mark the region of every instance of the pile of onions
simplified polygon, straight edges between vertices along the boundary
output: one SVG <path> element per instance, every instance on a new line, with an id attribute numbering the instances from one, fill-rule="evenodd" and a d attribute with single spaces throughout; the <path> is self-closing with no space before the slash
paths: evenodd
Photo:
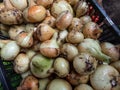
<path id="1" fill-rule="evenodd" d="M 100 27 L 100 25 L 95 22 L 93 22 L 91 17 L 88 12 L 89 10 L 89 3 L 84 0 L 4 0 L 0 4 L 0 32 L 9 39 L 5 40 L 0 40 L 0 56 L 2 60 L 8 61 L 13 63 L 13 70 L 18 74 L 20 74 L 23 80 L 22 80 L 16 90 L 120 90 L 120 60 L 119 62 L 120 56 L 120 45 L 115 45 L 109 42 L 100 42 L 98 39 L 101 35 L 103 31 Z"/>

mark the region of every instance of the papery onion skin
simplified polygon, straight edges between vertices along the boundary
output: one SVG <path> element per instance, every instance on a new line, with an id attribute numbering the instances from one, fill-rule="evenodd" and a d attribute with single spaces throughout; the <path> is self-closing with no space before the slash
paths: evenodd
<path id="1" fill-rule="evenodd" d="M 69 3 L 63 0 L 59 0 L 57 1 L 56 1 L 52 4 L 51 9 L 51 14 L 56 18 L 60 13 L 64 11 L 69 11 L 73 16 L 73 10 Z"/>
<path id="2" fill-rule="evenodd" d="M 86 84 L 81 84 L 77 86 L 73 89 L 76 90 L 94 90 L 90 85 Z"/>
<path id="3" fill-rule="evenodd" d="M 15 72 L 21 74 L 19 73 L 24 73 L 25 72 L 29 69 L 29 65 L 30 61 L 28 56 L 26 54 L 22 53 L 21 53 L 15 58 L 14 63 L 14 68 Z"/>
<path id="4" fill-rule="evenodd" d="M 39 84 L 38 79 L 35 77 L 31 75 L 29 77 L 28 75 L 25 79 L 24 78 L 20 84 L 21 85 L 17 87 L 17 90 L 30 90 L 28 89 L 33 90 L 39 90 L 39 85 L 38 87 Z"/>
<path id="5" fill-rule="evenodd" d="M 56 26 L 59 30 L 63 30 L 67 28 L 71 23 L 73 18 L 73 15 L 68 11 L 65 11 L 61 12 L 58 16 L 56 20 Z"/>
<path id="6" fill-rule="evenodd" d="M 55 79 L 51 81 L 48 85 L 46 90 L 72 90 L 72 88 L 70 84 L 65 80 L 63 79 Z"/>
<path id="7" fill-rule="evenodd" d="M 70 66 L 68 61 L 61 57 L 59 57 L 55 59 L 53 67 L 55 72 L 58 76 L 62 78 L 67 76 L 70 70 Z"/>
<path id="8" fill-rule="evenodd" d="M 109 65 L 100 65 L 90 77 L 90 82 L 92 86 L 95 90 L 120 90 L 120 86 L 119 81 L 120 80 L 119 73 L 115 68 Z"/>
<path id="9" fill-rule="evenodd" d="M 102 32 L 102 28 L 101 30 L 100 27 L 96 24 L 98 23 L 91 22 L 89 22 L 85 24 L 83 28 L 83 33 L 86 39 L 87 38 L 98 39 L 100 36 Z"/>
<path id="10" fill-rule="evenodd" d="M 3 47 L 1 50 L 1 58 L 2 58 L 7 61 L 9 61 L 14 60 L 14 59 L 18 54 L 20 52 L 20 48 L 15 41 L 11 41 L 9 42 L 5 45 Z"/>

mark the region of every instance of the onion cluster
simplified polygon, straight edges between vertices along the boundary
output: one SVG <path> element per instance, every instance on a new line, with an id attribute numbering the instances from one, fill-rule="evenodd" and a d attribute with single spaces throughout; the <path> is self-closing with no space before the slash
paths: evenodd
<path id="1" fill-rule="evenodd" d="M 120 64 L 119 60 L 120 56 L 119 50 L 119 46 L 116 46 L 111 43 L 107 42 L 99 42 L 98 39 L 102 32 L 102 30 L 97 23 L 93 22 L 91 18 L 87 13 L 89 10 L 89 4 L 84 0 L 21 0 L 4 0 L 0 4 L 0 31 L 3 35 L 8 37 L 8 40 L 0 40 L 0 55 L 1 59 L 12 62 L 14 66 L 13 67 L 14 71 L 18 74 L 20 74 L 23 79 L 19 86 L 18 85 L 17 90 L 29 90 L 27 89 L 36 90 L 120 90 L 119 71 L 120 73 Z"/>

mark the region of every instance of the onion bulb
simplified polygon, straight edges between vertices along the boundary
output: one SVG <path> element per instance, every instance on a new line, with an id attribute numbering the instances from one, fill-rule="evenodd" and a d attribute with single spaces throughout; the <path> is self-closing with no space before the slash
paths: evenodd
<path id="1" fill-rule="evenodd" d="M 29 68 L 29 65 L 30 61 L 27 55 L 23 53 L 22 53 L 18 54 L 19 55 L 15 58 L 14 63 L 14 69 L 16 73 L 22 73 L 26 72 Z"/>
<path id="2" fill-rule="evenodd" d="M 102 32 L 102 28 L 101 30 L 98 25 L 96 25 L 98 24 L 93 22 L 89 22 L 85 24 L 83 28 L 83 33 L 86 39 L 87 38 L 98 39 L 100 36 Z"/>
<path id="3" fill-rule="evenodd" d="M 16 0 L 18 1 L 14 0 L 10 0 L 11 4 L 16 8 L 20 10 L 24 10 L 27 6 L 27 0 Z"/>
<path id="4" fill-rule="evenodd" d="M 84 84 L 88 82 L 89 80 L 89 75 L 81 75 L 72 70 L 66 77 L 66 79 L 71 85 L 75 86 L 80 84 Z"/>
<path id="5" fill-rule="evenodd" d="M 93 73 L 96 69 L 97 65 L 97 63 L 96 59 L 89 54 L 87 53 L 82 53 L 78 55 L 74 58 L 73 62 L 73 66 L 76 72 L 80 74 L 81 75 L 89 75 Z"/>
<path id="6" fill-rule="evenodd" d="M 79 18 L 74 17 L 72 20 L 72 21 L 68 29 L 69 31 L 74 30 L 79 31 L 83 31 L 80 29 L 84 26 L 83 25 Z"/>
<path id="7" fill-rule="evenodd" d="M 30 65 L 30 69 L 33 75 L 39 78 L 45 78 L 51 75 L 52 73 L 52 71 L 53 59 L 48 58 L 43 56 L 39 54 L 36 54 L 32 59 Z"/>
<path id="8" fill-rule="evenodd" d="M 83 25 L 85 25 L 87 23 L 92 21 L 91 17 L 87 15 L 83 15 L 85 16 L 80 17 L 80 20 Z"/>
<path id="9" fill-rule="evenodd" d="M 48 85 L 46 90 L 72 90 L 72 88 L 70 84 L 65 80 L 63 79 L 55 79 L 51 81 Z"/>
<path id="10" fill-rule="evenodd" d="M 41 5 L 45 7 L 49 7 L 53 2 L 53 0 L 36 0 L 37 5 Z"/>
<path id="11" fill-rule="evenodd" d="M 44 23 L 40 23 L 42 24 L 39 24 L 34 34 L 34 36 L 38 38 L 40 41 L 44 41 L 48 40 L 52 37 L 55 32 L 55 29 L 54 29 L 48 25 Z"/>
<path id="12" fill-rule="evenodd" d="M 50 79 L 48 78 L 42 78 L 44 79 L 39 79 L 39 90 L 46 90 L 48 83 L 49 85 Z"/>
<path id="13" fill-rule="evenodd" d="M 4 7 L 1 11 L 0 9 L 0 22 L 4 24 L 10 25 L 17 24 L 21 24 L 23 22 L 23 18 L 22 11 L 21 11 L 17 9 L 12 6 L 9 0 L 3 0 L 3 1 L 5 4 L 5 9 Z"/>
<path id="14" fill-rule="evenodd" d="M 118 60 L 119 61 L 112 62 L 110 65 L 117 69 L 117 72 L 118 70 L 120 74 L 120 61 Z"/>
<path id="15" fill-rule="evenodd" d="M 36 5 L 34 1 L 32 0 L 28 0 L 29 4 L 29 6 L 23 11 L 23 15 L 26 21 L 29 22 L 33 23 L 40 22 L 46 17 L 46 10 L 43 6 L 39 5 Z"/>
<path id="16" fill-rule="evenodd" d="M 17 56 L 20 51 L 20 48 L 15 41 L 11 41 L 9 42 L 2 47 L 1 50 L 1 58 L 8 61 L 12 60 Z"/>
<path id="17" fill-rule="evenodd" d="M 120 76 L 119 72 L 113 67 L 109 65 L 100 65 L 90 77 L 90 81 L 92 86 L 95 90 L 120 90 L 120 81 L 119 83 L 120 77 L 118 76 Z"/>
<path id="18" fill-rule="evenodd" d="M 87 13 L 89 5 L 88 7 L 88 5 L 86 1 L 82 0 L 81 0 L 77 3 L 76 4 L 74 8 L 74 9 L 76 13 L 76 17 L 79 17 Z"/>
<path id="19" fill-rule="evenodd" d="M 55 72 L 58 76 L 62 78 L 67 76 L 70 70 L 70 66 L 68 61 L 61 57 L 59 57 L 55 59 L 53 67 Z"/>
<path id="20" fill-rule="evenodd" d="M 63 56 L 64 57 L 69 61 L 73 61 L 73 60 L 76 55 L 78 55 L 78 50 L 74 45 L 69 43 L 66 43 L 62 45 L 60 49 Z"/>
<path id="21" fill-rule="evenodd" d="M 37 78 L 31 75 L 29 76 L 28 76 L 22 80 L 22 81 L 18 87 L 17 86 L 17 90 L 30 90 L 28 89 L 33 90 L 39 90 L 39 85 L 38 87 L 39 83 L 39 82 Z"/>
<path id="22" fill-rule="evenodd" d="M 81 84 L 77 86 L 73 89 L 76 90 L 94 90 L 90 85 L 86 84 Z"/>
<path id="23" fill-rule="evenodd" d="M 32 75 L 31 71 L 29 70 L 23 73 L 21 73 L 22 80 L 23 79 L 27 77 L 27 76 Z"/>
<path id="24" fill-rule="evenodd" d="M 67 1 L 63 0 L 57 0 L 54 2 L 53 3 L 51 7 L 51 13 L 55 18 L 58 17 L 59 14 L 64 11 L 69 11 L 73 16 L 73 10 L 69 3 Z"/>
<path id="25" fill-rule="evenodd" d="M 66 38 L 66 41 L 70 43 L 77 44 L 83 41 L 84 40 L 84 36 L 81 32 L 76 30 L 73 30 L 69 32 Z"/>
<path id="26" fill-rule="evenodd" d="M 8 32 L 11 39 L 15 40 L 16 37 L 21 33 L 25 31 L 25 26 L 23 25 L 15 25 L 11 27 L 10 28 Z"/>
<path id="27" fill-rule="evenodd" d="M 33 31 L 32 31 L 28 33 L 27 32 L 23 32 L 18 35 L 15 40 L 18 42 L 16 43 L 22 47 L 27 48 L 32 46 L 33 44 L 33 39 L 32 34 L 33 36 Z"/>
<path id="28" fill-rule="evenodd" d="M 52 38 L 52 39 L 42 42 L 40 46 L 40 50 L 41 54 L 45 56 L 50 58 L 54 58 L 58 56 L 60 54 L 60 50 L 56 40 L 57 36 L 57 31 L 56 34 L 55 32 Z"/>
<path id="29" fill-rule="evenodd" d="M 101 48 L 102 52 L 111 57 L 111 61 L 115 61 L 119 60 L 120 56 L 119 50 L 115 47 L 116 46 L 111 43 L 107 42 L 104 42 L 100 44 L 101 46 Z"/>
<path id="30" fill-rule="evenodd" d="M 65 11 L 61 12 L 58 16 L 56 20 L 56 26 L 59 30 L 63 30 L 67 28 L 71 23 L 73 18 L 73 15 L 68 11 Z"/>

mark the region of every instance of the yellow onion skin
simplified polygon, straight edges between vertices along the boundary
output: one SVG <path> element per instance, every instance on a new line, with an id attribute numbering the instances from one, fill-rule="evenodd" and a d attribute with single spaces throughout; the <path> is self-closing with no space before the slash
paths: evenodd
<path id="1" fill-rule="evenodd" d="M 83 28 L 83 33 L 86 39 L 87 38 L 98 39 L 100 36 L 102 32 L 102 28 L 101 30 L 98 25 L 96 25 L 98 24 L 93 22 L 89 22 L 85 24 Z"/>
<path id="2" fill-rule="evenodd" d="M 73 16 L 69 11 L 65 11 L 61 13 L 60 12 L 60 16 L 59 14 L 56 20 L 56 26 L 59 30 L 63 30 L 67 28 L 71 23 L 73 18 Z"/>

